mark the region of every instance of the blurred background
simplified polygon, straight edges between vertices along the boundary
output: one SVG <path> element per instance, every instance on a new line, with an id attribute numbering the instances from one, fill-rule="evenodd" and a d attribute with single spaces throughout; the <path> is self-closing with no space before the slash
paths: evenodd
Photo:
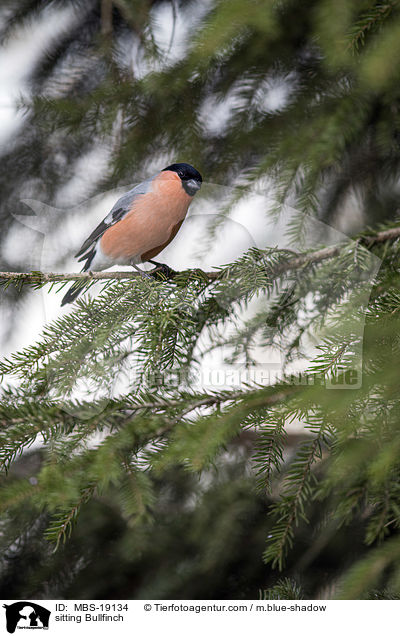
<path id="1" fill-rule="evenodd" d="M 398 2 L 379 3 L 363 0 L 272 1 L 198 0 L 16 0 L 0 3 L 0 266 L 3 271 L 79 271 L 72 257 L 93 226 L 105 215 L 122 192 L 170 163 L 184 161 L 192 164 L 203 174 L 204 186 L 178 241 L 159 259 L 178 269 L 198 266 L 208 269 L 234 260 L 249 247 L 279 246 L 293 249 L 332 242 L 398 218 L 400 141 L 400 15 Z M 92 502 L 83 513 L 70 542 L 55 554 L 40 537 L 46 521 L 39 519 L 27 543 L 12 544 L 3 557 L 0 573 L 0 597 L 54 598 L 255 598 L 281 577 L 262 561 L 269 499 L 254 488 L 254 478 L 247 468 L 253 441 L 250 433 L 228 449 L 224 467 L 210 473 L 208 484 L 177 470 L 157 486 L 160 503 L 155 518 L 139 526 L 126 521 L 109 500 Z M 362 518 L 345 529 L 333 527 L 318 544 L 306 525 L 300 529 L 284 575 L 299 577 L 308 597 L 328 598 L 334 578 L 367 549 L 362 540 Z M 10 287 L 0 292 L 1 351 L 8 354 L 36 338 L 45 322 L 61 314 L 58 293 L 23 291 Z M 21 458 L 13 470 L 28 475 L 40 458 L 39 449 Z M 314 528 L 324 520 L 324 510 L 319 504 L 311 514 Z M 304 433 L 294 428 L 287 453 Z"/>

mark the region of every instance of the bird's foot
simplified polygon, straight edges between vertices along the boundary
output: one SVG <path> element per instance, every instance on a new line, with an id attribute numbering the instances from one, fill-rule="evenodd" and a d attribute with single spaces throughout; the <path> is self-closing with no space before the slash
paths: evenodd
<path id="1" fill-rule="evenodd" d="M 174 278 L 177 272 L 165 264 L 150 260 L 149 262 L 155 265 L 155 268 L 151 272 L 151 276 L 156 279 L 161 279 L 161 280 Z"/>
<path id="2" fill-rule="evenodd" d="M 152 279 L 152 277 L 150 274 L 143 270 L 139 268 L 136 264 L 132 262 L 131 265 L 143 278 Z"/>

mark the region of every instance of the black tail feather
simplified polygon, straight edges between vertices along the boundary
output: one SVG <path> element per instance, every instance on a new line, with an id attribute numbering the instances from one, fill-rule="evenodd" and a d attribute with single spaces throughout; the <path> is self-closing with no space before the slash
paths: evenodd
<path id="1" fill-rule="evenodd" d="M 73 284 L 64 296 L 61 302 L 61 306 L 63 306 L 74 301 L 84 289 L 84 287 L 78 281 L 74 283 Z"/>
<path id="2" fill-rule="evenodd" d="M 81 281 L 78 280 L 73 284 L 62 299 L 61 306 L 73 302 L 85 288 Z M 87 259 L 81 273 L 87 272 L 94 257 L 96 253 L 95 247 L 93 249 L 82 256 L 79 260 L 80 261 Z"/>

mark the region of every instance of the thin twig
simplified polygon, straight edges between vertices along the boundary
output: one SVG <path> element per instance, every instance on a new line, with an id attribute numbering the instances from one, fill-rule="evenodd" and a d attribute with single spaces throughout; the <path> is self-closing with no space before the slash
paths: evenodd
<path id="1" fill-rule="evenodd" d="M 105 272 L 62 273 L 43 273 L 39 271 L 27 272 L 0 272 L 0 280 L 9 280 L 36 283 L 45 283 L 82 280 L 82 281 L 135 279 L 142 276 L 138 271 L 131 271 Z M 221 276 L 221 272 L 206 272 L 198 269 L 193 271 L 197 271 L 210 280 L 215 280 Z M 146 273 L 151 275 L 158 272 L 163 273 L 163 268 L 155 268 Z M 170 275 L 166 275 L 166 278 L 172 278 L 184 272 L 174 272 Z"/>
<path id="2" fill-rule="evenodd" d="M 112 0 L 101 0 L 101 33 L 106 37 L 110 37 L 112 33 L 112 20 L 113 4 Z"/>

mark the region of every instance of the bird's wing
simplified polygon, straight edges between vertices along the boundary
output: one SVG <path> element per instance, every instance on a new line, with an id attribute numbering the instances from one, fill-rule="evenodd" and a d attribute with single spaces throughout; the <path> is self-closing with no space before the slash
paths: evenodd
<path id="1" fill-rule="evenodd" d="M 75 256 L 80 261 L 86 258 L 85 254 L 90 248 L 104 233 L 107 229 L 125 217 L 127 213 L 131 210 L 135 199 L 142 195 L 147 193 L 151 188 L 151 183 L 154 177 L 153 177 L 144 181 L 122 196 L 116 203 L 104 219 L 94 230 L 91 234 L 85 241 Z"/>

